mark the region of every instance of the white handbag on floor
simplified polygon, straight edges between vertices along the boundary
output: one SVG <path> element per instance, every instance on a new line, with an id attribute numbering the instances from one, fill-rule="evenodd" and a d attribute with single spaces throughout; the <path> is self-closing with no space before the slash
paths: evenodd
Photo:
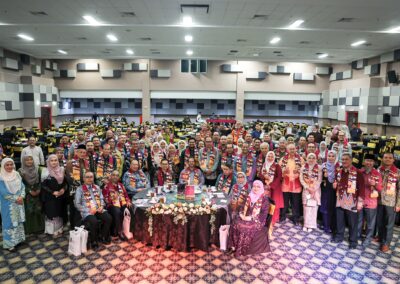
<path id="1" fill-rule="evenodd" d="M 62 218 L 57 217 L 52 219 L 48 219 L 46 216 L 45 221 L 45 234 L 48 234 L 53 235 L 61 230 L 63 226 L 63 222 Z"/>
<path id="2" fill-rule="evenodd" d="M 85 230 L 84 226 L 80 226 L 82 227 L 75 227 L 75 229 L 71 231 L 70 232 L 68 253 L 73 255 L 75 256 L 79 256 L 83 253 L 87 253 L 87 248 L 88 232 L 89 231 Z"/>
<path id="3" fill-rule="evenodd" d="M 227 246 L 229 234 L 230 225 L 222 225 L 219 230 L 220 248 L 220 250 L 226 251 L 227 250 Z"/>
<path id="4" fill-rule="evenodd" d="M 126 238 L 129 239 L 133 238 L 133 235 L 131 231 L 130 232 L 131 216 L 129 209 L 125 208 L 124 212 L 123 227 L 123 233 Z"/>

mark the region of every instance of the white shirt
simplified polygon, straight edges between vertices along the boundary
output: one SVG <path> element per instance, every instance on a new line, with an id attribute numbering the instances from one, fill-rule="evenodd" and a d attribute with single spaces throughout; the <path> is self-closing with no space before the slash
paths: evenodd
<path id="1" fill-rule="evenodd" d="M 24 157 L 27 156 L 31 155 L 33 157 L 34 163 L 37 166 L 41 165 L 45 165 L 44 156 L 42 150 L 39 146 L 35 146 L 33 147 L 27 146 L 22 150 L 21 157 L 21 163 L 23 163 Z"/>

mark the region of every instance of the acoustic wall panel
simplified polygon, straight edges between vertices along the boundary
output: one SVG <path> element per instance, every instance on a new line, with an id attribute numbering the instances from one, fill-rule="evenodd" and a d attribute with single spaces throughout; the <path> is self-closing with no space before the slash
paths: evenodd
<path id="1" fill-rule="evenodd" d="M 342 79 L 351 79 L 352 77 L 352 70 L 348 70 L 343 72 L 343 75 Z"/>
<path id="2" fill-rule="evenodd" d="M 33 65 L 32 64 L 31 69 L 32 74 L 37 75 L 41 75 L 43 71 L 42 68 L 42 66 L 40 65 Z"/>
<path id="3" fill-rule="evenodd" d="M 124 63 L 123 68 L 124 71 L 146 71 L 148 70 L 148 66 L 147 63 Z"/>
<path id="4" fill-rule="evenodd" d="M 56 78 L 75 78 L 76 76 L 76 70 L 67 70 L 61 69 L 63 70 L 56 70 L 53 72 L 53 76 Z"/>
<path id="5" fill-rule="evenodd" d="M 248 71 L 250 72 L 246 72 L 246 79 L 249 80 L 264 80 L 267 76 L 267 72 L 261 71 Z"/>
<path id="6" fill-rule="evenodd" d="M 346 70 L 348 71 L 339 72 L 331 74 L 330 79 L 330 81 L 333 81 L 347 79 L 351 79 L 352 77 L 352 70 Z"/>
<path id="7" fill-rule="evenodd" d="M 171 77 L 171 70 L 167 69 L 153 69 L 155 70 L 150 70 L 150 77 L 153 78 L 167 78 Z"/>
<path id="8" fill-rule="evenodd" d="M 77 66 L 77 71 L 99 71 L 99 64 L 97 63 L 93 63 L 89 62 L 91 63 L 78 63 Z"/>
<path id="9" fill-rule="evenodd" d="M 52 64 L 50 60 L 45 60 L 44 62 L 44 66 L 46 70 L 52 70 Z"/>
<path id="10" fill-rule="evenodd" d="M 121 70 L 105 69 L 101 69 L 100 72 L 102 78 L 121 78 L 122 72 Z"/>
<path id="11" fill-rule="evenodd" d="M 393 51 L 380 55 L 380 63 L 384 63 L 388 62 L 399 61 L 400 59 L 400 49 L 398 49 Z"/>
<path id="12" fill-rule="evenodd" d="M 315 73 L 318 75 L 330 75 L 332 72 L 332 67 L 316 67 L 316 69 Z"/>
<path id="13" fill-rule="evenodd" d="M 51 69 L 53 70 L 57 70 L 58 68 L 58 64 L 56 62 L 52 62 L 52 66 Z"/>
<path id="14" fill-rule="evenodd" d="M 270 65 L 269 68 L 269 73 L 276 74 L 289 74 L 291 73 L 288 67 L 283 66 L 279 65 Z"/>
<path id="15" fill-rule="evenodd" d="M 25 65 L 30 65 L 32 60 L 31 61 L 31 57 L 28 55 L 24 54 L 20 54 L 20 62 Z"/>
<path id="16" fill-rule="evenodd" d="M 355 61 L 354 60 L 351 64 L 353 70 L 354 69 L 358 70 L 362 69 L 366 66 L 368 65 L 368 59 L 363 59 Z"/>
<path id="17" fill-rule="evenodd" d="M 3 58 L 2 61 L 2 67 L 5 69 L 15 70 L 19 70 L 23 68 L 22 67 L 20 63 L 16 60 L 9 58 Z"/>
<path id="18" fill-rule="evenodd" d="M 379 75 L 380 73 L 380 64 L 378 64 L 380 63 L 376 64 L 365 66 L 364 70 L 364 74 L 367 75 L 372 76 Z"/>
<path id="19" fill-rule="evenodd" d="M 239 73 L 243 72 L 242 68 L 237 64 L 223 64 L 219 67 L 221 68 L 221 72 L 226 73 Z"/>
<path id="20" fill-rule="evenodd" d="M 314 74 L 312 73 L 293 73 L 293 80 L 296 81 L 314 81 L 315 77 L 314 79 Z"/>

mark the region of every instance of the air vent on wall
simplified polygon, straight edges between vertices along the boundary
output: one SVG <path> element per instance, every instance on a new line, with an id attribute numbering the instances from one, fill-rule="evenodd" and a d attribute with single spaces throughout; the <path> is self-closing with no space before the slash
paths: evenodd
<path id="1" fill-rule="evenodd" d="M 75 39 L 80 40 L 87 40 L 87 37 L 78 37 Z"/>
<path id="2" fill-rule="evenodd" d="M 264 14 L 257 14 L 253 15 L 252 19 L 259 19 L 266 20 L 268 19 L 268 15 Z"/>
<path id="3" fill-rule="evenodd" d="M 135 12 L 122 12 L 120 13 L 121 17 L 135 17 L 136 16 Z"/>
<path id="4" fill-rule="evenodd" d="M 195 14 L 199 15 L 200 14 L 208 14 L 209 12 L 209 5 L 207 4 L 182 4 L 180 5 L 181 11 L 181 13 L 188 14 Z"/>
<path id="5" fill-rule="evenodd" d="M 336 22 L 349 23 L 354 22 L 355 18 L 345 17 L 341 18 Z"/>
<path id="6" fill-rule="evenodd" d="M 139 40 L 146 41 L 150 41 L 153 39 L 150 37 L 142 37 L 138 39 L 141 39 Z"/>
<path id="7" fill-rule="evenodd" d="M 42 11 L 30 11 L 30 15 L 31 14 L 35 16 L 48 16 L 48 14 L 46 12 Z"/>
<path id="8" fill-rule="evenodd" d="M 237 42 L 247 42 L 247 40 L 245 39 L 237 39 Z"/>
<path id="9" fill-rule="evenodd" d="M 299 44 L 310 44 L 310 41 L 300 41 Z"/>

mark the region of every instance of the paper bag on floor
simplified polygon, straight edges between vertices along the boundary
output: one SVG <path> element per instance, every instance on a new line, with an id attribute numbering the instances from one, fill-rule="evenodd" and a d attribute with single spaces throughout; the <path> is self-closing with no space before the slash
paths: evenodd
<path id="1" fill-rule="evenodd" d="M 131 221 L 131 215 L 129 209 L 126 208 L 124 211 L 123 228 L 123 233 L 126 238 L 129 239 L 133 238 L 133 235 L 131 231 L 130 233 Z"/>
<path id="2" fill-rule="evenodd" d="M 229 232 L 230 225 L 222 225 L 219 230 L 220 246 L 220 250 L 226 251 L 227 249 L 227 244 L 228 240 Z"/>

